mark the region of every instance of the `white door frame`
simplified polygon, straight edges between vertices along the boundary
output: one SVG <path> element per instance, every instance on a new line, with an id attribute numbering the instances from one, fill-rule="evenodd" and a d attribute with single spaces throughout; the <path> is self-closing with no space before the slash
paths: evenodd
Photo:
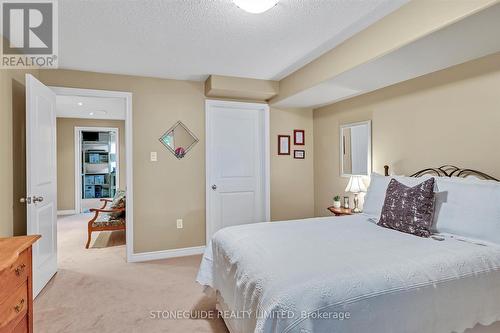
<path id="1" fill-rule="evenodd" d="M 114 132 L 116 135 L 117 146 L 118 148 L 116 152 L 116 162 L 117 166 L 115 179 L 116 189 L 120 188 L 119 187 L 120 163 L 119 151 L 121 146 L 120 143 L 119 128 L 113 127 L 74 127 L 75 159 L 75 210 L 76 214 L 80 214 L 81 212 L 82 177 L 81 172 L 81 156 L 82 158 L 81 151 L 81 131 L 100 132 Z"/>
<path id="2" fill-rule="evenodd" d="M 264 103 L 254 103 L 219 100 L 213 100 L 207 99 L 205 103 L 205 134 L 206 139 L 205 146 L 205 162 L 206 184 L 206 244 L 208 245 L 211 239 L 214 222 L 210 220 L 211 210 L 210 194 L 212 190 L 210 187 L 210 180 L 209 167 L 211 162 L 209 149 L 210 145 L 210 138 L 208 134 L 211 125 L 210 114 L 209 110 L 214 107 L 233 107 L 253 109 L 260 109 L 264 114 L 264 134 L 263 165 L 264 188 L 265 208 L 265 216 L 266 222 L 270 222 L 270 128 L 269 105 Z"/>
<path id="3" fill-rule="evenodd" d="M 125 151 L 126 155 L 125 159 L 126 163 L 126 175 L 127 187 L 126 185 L 127 197 L 126 214 L 127 218 L 126 225 L 126 258 L 127 262 L 131 262 L 134 256 L 133 235 L 133 180 L 133 128 L 132 124 L 133 120 L 132 113 L 132 93 L 128 92 L 85 89 L 77 88 L 56 87 L 51 86 L 49 87 L 58 95 L 63 95 L 93 97 L 116 98 L 123 98 L 125 102 L 126 113 L 125 122 Z"/>

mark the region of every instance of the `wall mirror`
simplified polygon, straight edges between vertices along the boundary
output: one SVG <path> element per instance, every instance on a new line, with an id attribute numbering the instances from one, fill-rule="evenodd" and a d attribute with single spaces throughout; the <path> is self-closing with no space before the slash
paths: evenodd
<path id="1" fill-rule="evenodd" d="M 182 159 L 189 151 L 199 140 L 181 121 L 178 121 L 160 138 L 160 142 L 162 142 L 168 150 L 172 152 L 178 159 Z"/>
<path id="2" fill-rule="evenodd" d="M 370 175 L 372 162 L 371 159 L 371 121 L 365 121 L 363 122 L 351 123 L 340 126 L 340 172 L 341 176 L 346 177 L 353 175 L 359 175 L 366 176 Z"/>

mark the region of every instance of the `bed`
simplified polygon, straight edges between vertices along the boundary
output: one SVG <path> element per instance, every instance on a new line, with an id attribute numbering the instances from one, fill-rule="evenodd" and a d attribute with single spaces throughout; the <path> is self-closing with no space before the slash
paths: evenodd
<path id="1" fill-rule="evenodd" d="M 443 233 L 431 238 L 422 238 L 378 226 L 375 217 L 369 214 L 356 214 L 351 216 L 317 218 L 302 220 L 243 225 L 223 229 L 216 233 L 205 251 L 197 278 L 198 282 L 217 294 L 218 308 L 232 333 L 304 332 L 381 333 L 424 332 L 429 333 L 500 332 L 500 245 L 493 242 Z"/>

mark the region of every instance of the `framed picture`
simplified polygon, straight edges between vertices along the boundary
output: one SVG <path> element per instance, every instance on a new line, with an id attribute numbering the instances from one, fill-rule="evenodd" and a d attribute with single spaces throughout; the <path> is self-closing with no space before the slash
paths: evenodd
<path id="1" fill-rule="evenodd" d="M 290 155 L 290 141 L 291 139 L 289 135 L 278 135 L 278 155 Z"/>
<path id="2" fill-rule="evenodd" d="M 305 145 L 305 131 L 303 130 L 296 130 L 298 129 L 294 130 L 294 145 Z"/>
<path id="3" fill-rule="evenodd" d="M 305 151 L 303 150 L 294 150 L 294 158 L 297 159 L 305 159 Z"/>

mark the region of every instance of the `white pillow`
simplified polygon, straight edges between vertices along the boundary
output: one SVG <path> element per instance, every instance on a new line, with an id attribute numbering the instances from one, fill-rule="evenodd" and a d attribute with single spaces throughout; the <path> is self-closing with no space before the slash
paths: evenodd
<path id="1" fill-rule="evenodd" d="M 394 178 L 403 184 L 412 187 L 417 185 L 429 178 L 433 177 L 428 175 L 416 178 L 415 177 L 395 176 L 384 176 L 376 173 L 372 173 L 371 176 L 370 184 L 364 199 L 363 212 L 368 215 L 375 217 L 379 217 L 381 213 L 385 198 L 388 185 L 391 179 Z"/>
<path id="2" fill-rule="evenodd" d="M 372 173 L 370 179 L 370 184 L 367 190 L 367 192 L 364 198 L 363 213 L 379 218 L 385 198 L 386 190 L 391 179 L 391 177 L 387 177 L 376 173 Z"/>
<path id="3" fill-rule="evenodd" d="M 439 192 L 436 197 L 435 211 L 434 215 L 435 231 L 442 233 L 448 233 L 466 237 L 474 238 L 500 244 L 500 182 L 467 181 L 461 181 L 456 178 L 452 179 L 441 177 L 436 177 L 436 185 Z"/>
<path id="4" fill-rule="evenodd" d="M 483 179 L 473 175 L 462 178 L 464 177 L 455 177 L 455 176 L 448 178 L 451 180 L 459 182 L 471 183 L 488 184 L 497 184 L 500 182 L 493 180 L 491 180 Z"/>

